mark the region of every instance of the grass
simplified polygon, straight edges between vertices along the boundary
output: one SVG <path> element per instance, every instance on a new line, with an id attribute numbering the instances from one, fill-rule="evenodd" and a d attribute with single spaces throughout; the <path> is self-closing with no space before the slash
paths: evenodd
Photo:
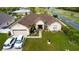
<path id="1" fill-rule="evenodd" d="M 43 37 L 39 39 L 32 39 L 34 38 L 30 39 L 31 38 L 27 39 L 26 39 L 23 49 L 23 51 L 63 51 L 67 49 L 72 50 L 70 51 L 75 50 L 73 51 L 79 50 L 79 46 L 77 44 L 73 45 L 74 44 L 69 43 L 69 37 L 67 36 L 62 32 L 52 32 L 44 31 L 43 33 Z M 52 44 L 48 45 L 50 44 L 47 44 L 47 40 L 50 39 L 51 40 Z"/>
<path id="2" fill-rule="evenodd" d="M 0 33 L 0 50 L 2 50 L 4 42 L 5 42 L 8 37 L 8 35 L 6 34 Z"/>

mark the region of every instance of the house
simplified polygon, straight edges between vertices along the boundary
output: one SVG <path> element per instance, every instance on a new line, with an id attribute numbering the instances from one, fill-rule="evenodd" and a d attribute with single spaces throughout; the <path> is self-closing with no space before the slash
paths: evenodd
<path id="1" fill-rule="evenodd" d="M 12 35 L 17 35 L 24 34 L 22 35 L 26 36 L 30 34 L 30 29 L 32 25 L 34 25 L 36 29 L 43 29 L 41 30 L 48 29 L 50 31 L 61 31 L 61 27 L 62 27 L 60 23 L 53 17 L 49 15 L 45 14 L 32 14 L 28 15 L 22 18 L 24 19 L 21 20 L 17 23 L 11 27 L 12 32 L 11 30 Z"/>
<path id="2" fill-rule="evenodd" d="M 28 9 L 24 8 L 20 8 L 20 10 L 13 11 L 12 13 L 15 13 L 23 15 L 28 14 L 30 14 L 32 12 Z"/>
<path id="3" fill-rule="evenodd" d="M 4 13 L 0 13 L 0 29 L 5 29 L 6 28 L 15 21 L 14 17 L 13 17 L 9 15 Z"/>

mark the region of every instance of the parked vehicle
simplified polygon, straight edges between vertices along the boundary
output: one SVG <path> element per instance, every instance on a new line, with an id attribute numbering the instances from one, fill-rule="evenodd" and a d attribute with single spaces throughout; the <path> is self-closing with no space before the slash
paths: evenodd
<path id="1" fill-rule="evenodd" d="M 3 49 L 8 49 L 12 48 L 13 44 L 14 45 L 16 38 L 12 37 L 11 37 L 9 38 L 8 38 L 5 42 L 3 46 Z"/>
<path id="2" fill-rule="evenodd" d="M 19 49 L 23 47 L 24 41 L 25 40 L 23 35 L 19 35 L 16 39 L 14 46 L 14 48 Z"/>

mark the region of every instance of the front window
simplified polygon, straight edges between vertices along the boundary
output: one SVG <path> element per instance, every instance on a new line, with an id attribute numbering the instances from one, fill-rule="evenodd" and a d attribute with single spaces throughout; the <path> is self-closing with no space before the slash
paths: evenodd
<path id="1" fill-rule="evenodd" d="M 55 24 L 53 28 L 55 31 L 57 28 L 57 26 Z"/>
<path id="2" fill-rule="evenodd" d="M 14 38 L 10 41 L 10 44 L 13 42 Z"/>
<path id="3" fill-rule="evenodd" d="M 16 43 L 21 43 L 21 41 L 20 40 L 16 40 Z"/>

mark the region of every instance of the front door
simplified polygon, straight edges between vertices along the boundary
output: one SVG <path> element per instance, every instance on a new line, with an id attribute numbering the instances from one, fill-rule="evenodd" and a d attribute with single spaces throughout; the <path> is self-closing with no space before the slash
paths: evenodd
<path id="1" fill-rule="evenodd" d="M 38 29 L 43 29 L 43 26 L 42 25 L 38 25 Z"/>

